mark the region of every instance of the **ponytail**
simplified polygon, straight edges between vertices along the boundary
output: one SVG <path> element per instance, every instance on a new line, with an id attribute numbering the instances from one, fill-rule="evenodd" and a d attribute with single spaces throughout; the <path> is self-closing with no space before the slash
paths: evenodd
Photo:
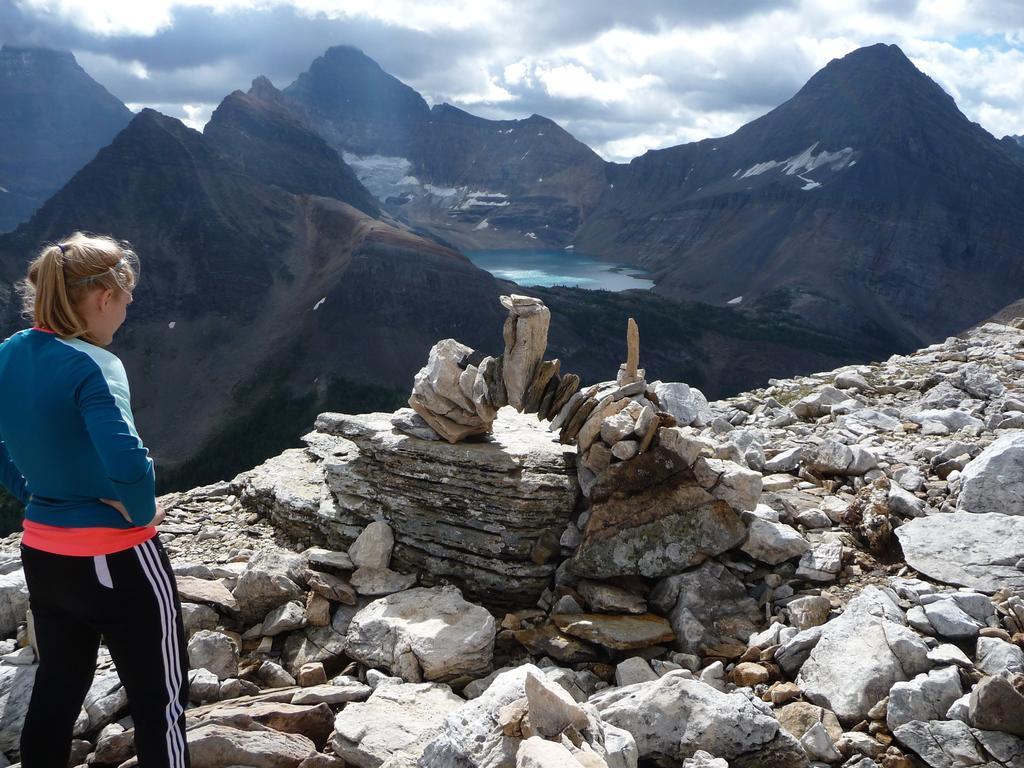
<path id="1" fill-rule="evenodd" d="M 139 276 L 138 259 L 128 244 L 109 237 L 76 232 L 59 243 L 46 246 L 29 265 L 26 277 L 17 285 L 22 301 L 23 314 L 34 321 L 35 326 L 50 330 L 65 338 L 81 338 L 94 343 L 76 306 L 89 290 L 96 287 L 118 289 L 129 293 L 133 290 Z"/>

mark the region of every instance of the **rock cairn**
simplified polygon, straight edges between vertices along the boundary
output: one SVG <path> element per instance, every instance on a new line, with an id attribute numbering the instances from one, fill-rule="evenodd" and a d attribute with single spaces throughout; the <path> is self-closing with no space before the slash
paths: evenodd
<path id="1" fill-rule="evenodd" d="M 500 297 L 501 303 L 510 312 L 503 329 L 505 351 L 497 357 L 484 356 L 451 338 L 439 342 L 431 349 L 426 366 L 416 374 L 409 405 L 423 419 L 422 423 L 405 415 L 397 417 L 396 427 L 423 437 L 423 427 L 427 426 L 452 444 L 474 435 L 489 433 L 500 408 L 507 405 L 522 413 L 537 414 L 540 419 L 550 418 L 578 391 L 581 380 L 575 374 L 559 375 L 560 360 L 544 361 L 551 311 L 538 299 L 514 294 Z"/>
<path id="2" fill-rule="evenodd" d="M 598 429 L 587 451 L 560 440 L 562 430 L 503 405 L 486 436 L 449 443 L 416 411 L 356 416 L 323 413 L 301 449 L 292 449 L 226 483 L 161 498 L 169 517 L 160 529 L 182 596 L 190 663 L 189 748 L 194 766 L 386 766 L 390 768 L 680 768 L 873 768 L 1018 768 L 1024 764 L 1024 517 L 1024 331 L 992 323 L 907 356 L 769 383 L 767 387 L 710 404 L 684 384 L 652 382 L 624 400 L 646 399 L 656 410 L 658 429 L 645 450 L 625 459 L 615 456 L 591 478 L 579 472 L 598 441 L 610 450 L 641 433 L 610 441 Z M 17 737 L 36 669 L 17 534 L 0 544 L 0 768 L 17 759 Z M 132 722 L 113 661 L 103 648 L 77 727 L 72 766 L 133 766 Z M 587 396 L 598 401 L 644 377 L 630 354 L 618 377 Z"/>

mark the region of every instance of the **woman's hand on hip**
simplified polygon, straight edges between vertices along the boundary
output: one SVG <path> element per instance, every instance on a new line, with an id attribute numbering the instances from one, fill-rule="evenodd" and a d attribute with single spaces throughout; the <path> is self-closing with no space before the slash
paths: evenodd
<path id="1" fill-rule="evenodd" d="M 113 507 L 130 523 L 133 522 L 122 502 L 117 500 L 101 498 L 100 501 Z M 157 503 L 156 508 L 156 513 L 149 525 L 156 526 L 164 520 L 165 516 L 165 511 L 161 504 Z"/>

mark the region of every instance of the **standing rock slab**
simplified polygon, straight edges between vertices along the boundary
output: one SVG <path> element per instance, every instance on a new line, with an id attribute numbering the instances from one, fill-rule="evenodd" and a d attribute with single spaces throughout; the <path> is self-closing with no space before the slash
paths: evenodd
<path id="1" fill-rule="evenodd" d="M 1024 516 L 1006 515 L 994 513 L 972 513 L 959 511 L 951 514 L 935 514 L 911 520 L 895 529 L 908 564 L 928 577 L 944 583 L 970 587 L 986 593 L 993 593 L 1004 587 L 1020 592 L 1024 591 L 1024 572 L 1015 566 L 1024 556 Z"/>
<path id="2" fill-rule="evenodd" d="M 869 710 L 888 694 L 894 683 L 911 679 L 915 675 L 927 671 L 931 665 L 927 658 L 928 647 L 916 633 L 905 625 L 902 611 L 889 593 L 869 585 L 848 604 L 844 613 L 823 626 L 820 638 L 802 667 L 796 681 L 808 701 L 830 709 L 844 722 L 854 723 L 866 718 Z"/>
<path id="3" fill-rule="evenodd" d="M 514 295 L 501 297 L 501 303 L 509 312 L 503 331 L 505 346 L 502 375 L 509 405 L 518 410 L 522 409 L 527 391 L 542 360 L 547 347 L 548 330 L 550 322 L 550 310 L 537 298 Z"/>
<path id="4" fill-rule="evenodd" d="M 730 766 L 772 766 L 776 768 L 795 768 L 807 766 L 807 757 L 795 738 L 783 730 L 767 705 L 760 706 L 739 692 L 725 694 L 691 677 L 687 671 L 670 671 L 657 680 L 601 691 L 590 698 L 604 720 L 633 734 L 642 758 L 681 761 L 703 750 L 728 761 Z"/>
<path id="5" fill-rule="evenodd" d="M 1024 431 L 1013 431 L 1001 436 L 964 467 L 961 476 L 961 488 L 956 507 L 959 511 L 973 513 L 994 513 L 1019 516 L 1024 515 Z"/>
<path id="6" fill-rule="evenodd" d="M 416 588 L 386 596 L 370 603 L 353 617 L 345 637 L 345 653 L 354 659 L 373 667 L 381 666 L 411 682 L 447 680 L 462 675 L 482 675 L 490 671 L 495 634 L 495 619 L 485 608 L 466 602 L 457 588 L 449 586 L 438 588 Z"/>
<path id="7" fill-rule="evenodd" d="M 362 768 L 376 768 L 383 763 L 399 767 L 415 766 L 426 745 L 439 735 L 446 716 L 466 702 L 445 685 L 436 683 L 405 683 L 378 686 L 366 701 L 349 703 L 336 717 L 330 740 L 334 752 L 348 764 Z"/>

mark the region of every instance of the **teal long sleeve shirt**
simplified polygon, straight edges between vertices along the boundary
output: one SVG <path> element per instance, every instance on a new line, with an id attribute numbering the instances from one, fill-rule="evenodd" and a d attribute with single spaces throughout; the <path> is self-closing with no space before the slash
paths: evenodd
<path id="1" fill-rule="evenodd" d="M 127 528 L 148 525 L 156 515 L 154 465 L 137 433 L 130 405 L 130 393 L 125 370 L 119 358 L 103 348 L 79 339 L 65 339 L 49 331 L 33 328 L 19 331 L 0 343 L 0 483 L 26 505 L 25 519 L 50 526 Z M 100 498 L 120 499 L 131 518 L 132 523 Z"/>

